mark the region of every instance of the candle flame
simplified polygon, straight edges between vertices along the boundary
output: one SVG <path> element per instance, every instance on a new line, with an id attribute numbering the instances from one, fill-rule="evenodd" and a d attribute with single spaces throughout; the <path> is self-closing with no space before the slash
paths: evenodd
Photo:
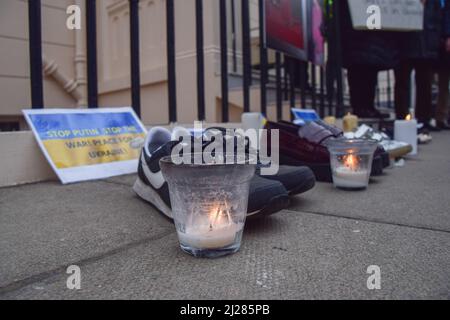
<path id="1" fill-rule="evenodd" d="M 410 114 L 409 114 L 406 116 L 406 120 L 409 121 L 413 120 L 412 119 L 412 115 Z"/>
<path id="2" fill-rule="evenodd" d="M 344 161 L 345 166 L 354 171 L 357 171 L 359 167 L 359 161 L 358 157 L 352 154 L 348 154 L 350 155 L 345 156 Z"/>
<path id="3" fill-rule="evenodd" d="M 221 204 L 215 207 L 210 211 L 209 215 L 210 231 L 214 231 L 213 230 L 221 227 L 228 226 L 232 223 L 232 220 L 230 212 L 226 203 L 225 204 Z"/>

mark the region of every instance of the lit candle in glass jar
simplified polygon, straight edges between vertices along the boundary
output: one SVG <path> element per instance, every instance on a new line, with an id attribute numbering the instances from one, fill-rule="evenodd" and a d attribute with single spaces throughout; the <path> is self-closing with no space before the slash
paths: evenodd
<path id="1" fill-rule="evenodd" d="M 350 113 L 348 113 L 343 119 L 343 126 L 344 132 L 351 132 L 357 128 L 358 126 L 358 117 Z"/>
<path id="2" fill-rule="evenodd" d="M 256 165 L 256 157 L 248 160 L 245 156 L 237 157 L 233 163 L 218 163 L 213 159 L 205 160 L 202 153 L 189 155 L 187 159 L 194 159 L 201 158 L 198 164 L 189 162 L 187 163 L 175 164 L 170 156 L 160 160 L 161 170 L 169 186 L 172 211 L 180 244 L 182 250 L 197 257 L 213 258 L 235 253 L 240 249 L 242 237 L 246 219 L 250 182 L 255 173 Z M 231 154 L 223 158 L 234 158 L 236 154 Z"/>
<path id="3" fill-rule="evenodd" d="M 359 165 L 360 161 L 356 155 L 350 154 L 342 158 L 344 158 L 342 166 L 336 168 L 334 174 L 333 178 L 334 182 L 337 187 L 346 188 L 367 188 L 369 173 L 367 169 L 361 169 Z"/>
<path id="4" fill-rule="evenodd" d="M 346 189 L 363 189 L 368 187 L 372 166 L 373 156 L 378 144 L 377 141 L 357 139 L 352 140 L 340 139 L 336 139 L 329 142 L 328 147 L 330 154 L 332 175 L 335 187 Z"/>

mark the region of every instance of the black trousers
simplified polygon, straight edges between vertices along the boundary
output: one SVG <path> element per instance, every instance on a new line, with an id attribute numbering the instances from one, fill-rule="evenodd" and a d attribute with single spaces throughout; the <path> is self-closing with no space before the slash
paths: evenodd
<path id="1" fill-rule="evenodd" d="M 378 78 L 378 70 L 369 66 L 362 66 L 352 66 L 347 69 L 348 73 L 348 79 L 350 94 L 351 105 L 355 114 L 357 114 L 363 110 L 375 110 L 375 103 L 376 89 Z"/>
<path id="2" fill-rule="evenodd" d="M 399 67 L 395 69 L 395 107 L 397 119 L 404 119 L 409 114 L 410 96 L 410 84 L 411 74 L 414 69 L 416 73 L 415 77 L 416 83 L 416 117 L 420 123 L 428 123 L 432 117 L 432 90 L 433 68 L 432 63 L 426 60 L 405 60 L 400 63 Z"/>

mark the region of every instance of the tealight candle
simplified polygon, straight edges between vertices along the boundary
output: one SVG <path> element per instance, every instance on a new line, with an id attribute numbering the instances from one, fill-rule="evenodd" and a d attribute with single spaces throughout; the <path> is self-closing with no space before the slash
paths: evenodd
<path id="1" fill-rule="evenodd" d="M 244 229 L 244 223 L 237 223 L 233 221 L 231 210 L 225 201 L 224 204 L 216 205 L 218 206 L 212 205 L 213 209 L 206 215 L 195 213 L 188 219 L 184 232 L 179 232 L 179 238 L 181 243 L 195 248 L 212 249 L 218 249 L 228 247 L 234 243 L 237 235 Z"/>
<path id="2" fill-rule="evenodd" d="M 231 245 L 235 242 L 236 236 L 243 230 L 244 224 L 236 224 L 234 223 L 229 225 L 213 229 L 208 226 L 191 226 L 186 228 L 185 233 L 179 233 L 179 239 L 182 244 L 188 245 L 194 248 L 212 249 L 216 249 L 225 248 Z"/>
<path id="3" fill-rule="evenodd" d="M 417 120 L 412 119 L 411 115 L 408 115 L 405 120 L 399 120 L 395 121 L 394 128 L 394 140 L 405 142 L 411 145 L 413 149 L 410 155 L 418 155 L 418 139 Z"/>
<path id="4" fill-rule="evenodd" d="M 348 113 L 343 119 L 343 128 L 344 132 L 351 132 L 355 130 L 358 126 L 358 117 L 355 115 L 350 114 L 352 113 Z"/>
<path id="5" fill-rule="evenodd" d="M 328 124 L 333 126 L 336 125 L 336 117 L 332 116 L 328 116 L 324 118 L 324 122 Z"/>

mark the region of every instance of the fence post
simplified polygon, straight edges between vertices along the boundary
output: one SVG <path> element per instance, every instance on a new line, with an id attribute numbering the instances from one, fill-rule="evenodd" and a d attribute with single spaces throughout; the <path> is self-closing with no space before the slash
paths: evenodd
<path id="1" fill-rule="evenodd" d="M 43 80 L 42 57 L 42 32 L 41 9 L 41 0 L 28 0 L 29 28 L 29 43 L 30 65 L 31 96 L 32 109 L 33 108 L 39 109 L 44 108 L 43 89 Z"/>
<path id="2" fill-rule="evenodd" d="M 283 64 L 284 78 L 284 99 L 286 102 L 289 98 L 289 76 L 290 72 L 288 72 L 289 65 L 287 61 L 288 61 L 287 55 L 283 54 Z"/>
<path id="3" fill-rule="evenodd" d="M 130 8 L 130 55 L 131 59 L 130 63 L 131 67 L 131 84 L 132 102 L 132 106 L 136 114 L 141 118 L 141 97 L 140 92 L 141 88 L 140 75 L 140 40 L 139 36 L 140 32 L 139 27 L 139 0 L 129 0 Z"/>
<path id="4" fill-rule="evenodd" d="M 86 21 L 87 43 L 87 66 L 88 80 L 87 78 L 88 86 L 88 108 L 98 108 L 98 87 L 97 64 L 97 33 L 96 10 L 96 0 L 86 0 Z"/>
<path id="5" fill-rule="evenodd" d="M 265 31 L 266 33 L 265 22 L 265 0 L 259 0 L 259 23 L 260 45 L 260 70 L 261 76 L 260 74 L 261 97 L 261 113 L 266 116 L 267 112 L 267 93 L 268 71 L 268 58 L 267 53 Z"/>
<path id="6" fill-rule="evenodd" d="M 336 115 L 340 117 L 344 115 L 343 78 L 342 70 L 343 62 L 342 64 L 343 59 L 342 55 L 343 53 L 342 48 L 340 24 L 340 7 L 337 1 L 333 1 L 333 16 L 335 24 L 334 26 L 335 30 L 336 57 L 336 62 L 337 84 L 337 98 Z"/>
<path id="7" fill-rule="evenodd" d="M 221 57 L 221 80 L 222 102 L 222 122 L 226 123 L 229 122 L 229 96 L 228 92 L 229 88 L 228 77 L 228 59 L 227 26 L 227 4 L 226 0 L 220 0 L 220 13 L 219 11 L 220 19 L 220 35 Z"/>
<path id="8" fill-rule="evenodd" d="M 232 38 L 233 66 L 233 72 L 237 73 L 237 47 L 236 28 L 236 18 L 235 13 L 236 15 L 236 8 L 235 10 L 236 5 L 235 0 L 231 0 L 231 14 L 232 34 Z"/>
<path id="9" fill-rule="evenodd" d="M 325 81 L 324 68 L 322 67 L 320 67 L 320 117 L 323 118 L 325 117 Z"/>
<path id="10" fill-rule="evenodd" d="M 198 120 L 202 121 L 205 120 L 205 94 L 204 55 L 204 37 L 203 32 L 204 28 L 203 19 L 203 0 L 196 0 L 196 40 L 197 62 L 197 92 L 198 114 Z"/>
<path id="11" fill-rule="evenodd" d="M 300 81 L 301 102 L 301 106 L 302 110 L 307 108 L 306 103 L 306 83 L 308 75 L 308 63 L 303 61 L 299 61 L 300 71 L 300 77 L 299 81 Z"/>
<path id="12" fill-rule="evenodd" d="M 277 50 L 276 55 L 276 101 L 277 115 L 277 119 L 278 121 L 282 119 L 282 113 L 283 109 L 282 102 L 283 97 L 282 94 L 283 94 L 282 90 L 281 67 L 281 54 Z"/>
<path id="13" fill-rule="evenodd" d="M 294 81 L 295 76 L 295 72 L 294 68 L 295 64 L 293 58 L 289 58 L 288 61 L 289 74 L 290 92 L 290 108 L 296 108 L 296 103 L 295 84 L 295 79 Z M 294 120 L 294 116 L 290 109 L 291 120 Z"/>
<path id="14" fill-rule="evenodd" d="M 250 112 L 250 98 L 251 72 L 251 58 L 250 27 L 250 23 L 249 0 L 241 0 L 242 10 L 242 31 L 243 53 L 243 96 L 244 112 Z"/>
<path id="15" fill-rule="evenodd" d="M 313 63 L 311 63 L 311 94 L 312 104 L 312 108 L 317 111 L 316 109 L 317 107 L 316 84 L 317 85 L 316 69 L 316 65 Z"/>
<path id="16" fill-rule="evenodd" d="M 177 122 L 177 108 L 176 85 L 176 68 L 175 45 L 175 28 L 174 5 L 174 0 L 166 0 L 166 7 L 167 47 L 167 61 L 168 83 L 168 90 L 169 112 L 169 122 L 173 123 Z"/>

